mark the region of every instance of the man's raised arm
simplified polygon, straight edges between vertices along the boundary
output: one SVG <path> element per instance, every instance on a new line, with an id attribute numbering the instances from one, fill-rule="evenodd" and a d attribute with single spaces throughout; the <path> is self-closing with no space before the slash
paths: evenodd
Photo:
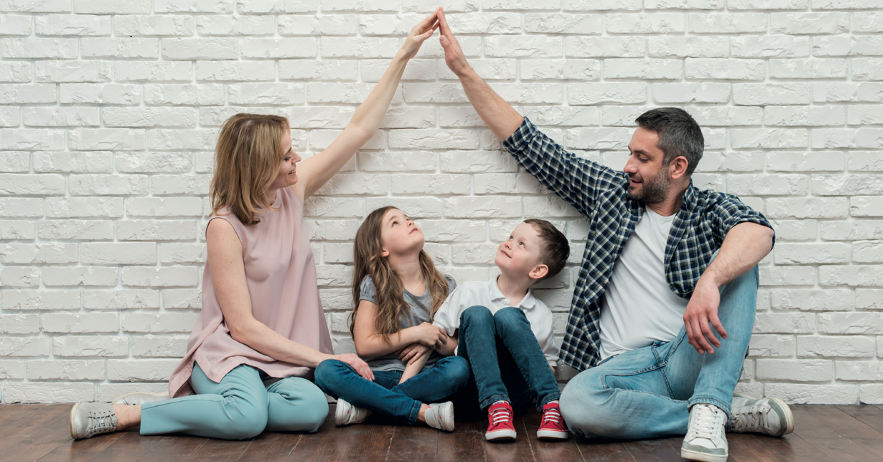
<path id="1" fill-rule="evenodd" d="M 489 85 L 471 68 L 465 58 L 461 48 L 448 25 L 443 11 L 439 10 L 438 15 L 440 26 L 440 41 L 444 50 L 446 64 L 458 77 L 471 104 L 485 123 L 501 141 L 506 139 L 521 125 L 523 118 L 518 112 L 491 89 Z"/>

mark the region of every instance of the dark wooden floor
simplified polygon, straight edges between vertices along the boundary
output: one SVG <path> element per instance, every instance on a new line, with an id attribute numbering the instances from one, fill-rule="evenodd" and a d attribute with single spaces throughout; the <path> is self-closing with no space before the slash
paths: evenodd
<path id="1" fill-rule="evenodd" d="M 71 440 L 69 432 L 69 405 L 0 405 L 0 461 L 156 461 L 160 462 L 185 461 L 334 461 L 339 460 L 424 462 L 435 461 L 571 461 L 678 461 L 682 437 L 632 442 L 596 441 L 575 438 L 559 443 L 540 442 L 534 437 L 540 416 L 535 412 L 518 419 L 516 424 L 520 436 L 515 443 L 491 444 L 483 440 L 484 422 L 459 423 L 454 433 L 443 433 L 428 428 L 364 424 L 338 428 L 333 425 L 333 411 L 317 434 L 265 433 L 252 440 L 235 442 L 184 436 L 141 437 L 136 431 L 119 432 L 79 441 Z M 883 461 L 883 407 L 867 406 L 793 406 L 796 428 L 794 433 L 780 439 L 748 434 L 729 434 L 730 461 Z"/>

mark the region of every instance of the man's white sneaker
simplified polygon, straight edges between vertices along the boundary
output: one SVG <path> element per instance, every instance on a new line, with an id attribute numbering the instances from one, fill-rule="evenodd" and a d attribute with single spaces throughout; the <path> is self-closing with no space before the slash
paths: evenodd
<path id="1" fill-rule="evenodd" d="M 743 395 L 741 396 L 734 396 L 729 424 L 731 432 L 756 432 L 776 437 L 780 437 L 792 432 L 794 428 L 794 419 L 789 407 L 784 401 L 778 398 L 767 398 L 757 399 Z"/>
<path id="2" fill-rule="evenodd" d="M 449 401 L 447 402 L 429 404 L 429 408 L 424 415 L 427 425 L 438 430 L 449 431 L 453 431 L 455 427 L 454 416 L 454 410 L 453 403 Z"/>
<path id="3" fill-rule="evenodd" d="M 725 434 L 725 428 L 727 420 L 727 416 L 725 412 L 716 406 L 709 404 L 694 404 L 691 409 L 687 434 L 682 444 L 681 457 L 689 460 L 711 462 L 726 462 L 728 455 L 728 446 Z"/>
<path id="4" fill-rule="evenodd" d="M 337 401 L 335 415 L 335 425 L 339 426 L 343 426 L 362 422 L 368 417 L 369 411 L 365 409 L 357 407 L 338 397 Z"/>

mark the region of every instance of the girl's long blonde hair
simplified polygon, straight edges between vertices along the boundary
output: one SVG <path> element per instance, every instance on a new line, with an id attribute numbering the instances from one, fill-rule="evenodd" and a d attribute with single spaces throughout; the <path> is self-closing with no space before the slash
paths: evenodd
<path id="1" fill-rule="evenodd" d="M 372 211 L 358 229 L 354 244 L 353 296 L 354 307 L 350 317 L 350 331 L 353 336 L 355 317 L 360 303 L 361 283 L 366 276 L 370 276 L 375 288 L 375 298 L 377 305 L 377 315 L 374 323 L 376 332 L 382 336 L 385 342 L 389 342 L 389 336 L 400 330 L 402 317 L 410 312 L 410 307 L 404 299 L 404 284 L 382 253 L 383 245 L 381 237 L 381 228 L 382 220 L 387 211 L 397 208 L 392 206 L 385 206 Z M 427 290 L 432 295 L 431 319 L 448 296 L 449 288 L 446 279 L 436 268 L 430 256 L 421 248 L 419 255 L 419 260 Z"/>
<path id="2" fill-rule="evenodd" d="M 275 177 L 284 158 L 282 150 L 282 134 L 290 130 L 288 120 L 281 116 L 240 113 L 229 118 L 222 125 L 215 151 L 214 171 L 210 187 L 212 214 L 216 214 L 220 209 L 227 207 L 246 226 L 259 223 L 260 219 L 256 216 L 260 209 L 268 210 L 272 208 L 272 203 L 267 202 L 267 188 Z"/>

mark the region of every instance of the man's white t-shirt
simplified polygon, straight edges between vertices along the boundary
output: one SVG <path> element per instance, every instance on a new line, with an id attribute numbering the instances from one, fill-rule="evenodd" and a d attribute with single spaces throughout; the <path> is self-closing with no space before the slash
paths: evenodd
<path id="1" fill-rule="evenodd" d="M 650 345 L 655 341 L 672 341 L 683 325 L 683 315 L 689 300 L 678 297 L 671 290 L 666 280 L 664 264 L 665 250 L 674 215 L 667 217 L 662 216 L 645 207 L 644 213 L 637 224 L 635 230 L 626 243 L 622 253 L 615 265 L 603 302 L 600 322 L 601 360 L 628 351 Z"/>

